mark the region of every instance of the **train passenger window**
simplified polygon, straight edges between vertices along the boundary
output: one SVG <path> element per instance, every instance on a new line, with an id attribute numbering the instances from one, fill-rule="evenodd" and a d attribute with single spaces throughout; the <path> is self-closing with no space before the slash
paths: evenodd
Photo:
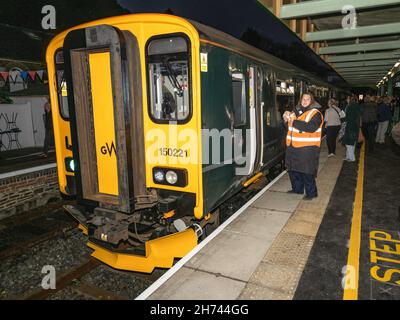
<path id="1" fill-rule="evenodd" d="M 164 38 L 158 38 L 150 41 L 147 47 L 148 71 L 149 101 L 149 113 L 155 122 L 169 122 L 173 121 L 182 122 L 188 121 L 191 114 L 191 88 L 190 65 L 189 59 L 190 55 L 190 51 L 189 40 L 184 37 L 178 36 Z"/>
<path id="2" fill-rule="evenodd" d="M 63 52 L 64 51 L 60 50 L 56 52 L 55 57 L 56 78 L 58 98 L 58 102 L 60 110 L 61 115 L 64 119 L 68 119 L 69 117 L 68 98 L 67 86 L 66 81 L 64 75 L 64 63 Z"/>
<path id="3" fill-rule="evenodd" d="M 245 79 L 243 74 L 239 73 L 233 73 L 232 76 L 232 91 L 234 118 L 234 126 L 244 125 L 246 122 L 246 94 Z"/>

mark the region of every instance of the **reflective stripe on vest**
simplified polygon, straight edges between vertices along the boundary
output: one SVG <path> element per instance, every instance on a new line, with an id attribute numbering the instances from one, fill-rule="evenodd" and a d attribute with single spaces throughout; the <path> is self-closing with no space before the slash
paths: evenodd
<path id="1" fill-rule="evenodd" d="M 299 133 L 301 132 L 297 129 L 293 127 L 289 127 L 288 130 L 291 131 L 298 133 Z M 322 132 L 322 128 L 320 128 L 315 132 Z"/>
<path id="2" fill-rule="evenodd" d="M 315 109 L 311 109 L 302 114 L 302 115 L 295 120 L 303 121 L 309 123 L 313 117 L 317 113 L 321 114 L 321 124 L 318 130 L 312 133 L 307 132 L 303 132 L 293 127 L 293 122 L 291 119 L 288 123 L 288 132 L 286 140 L 287 146 L 291 146 L 297 148 L 312 146 L 321 147 L 322 131 L 323 123 L 324 123 L 322 114 L 319 110 Z"/>

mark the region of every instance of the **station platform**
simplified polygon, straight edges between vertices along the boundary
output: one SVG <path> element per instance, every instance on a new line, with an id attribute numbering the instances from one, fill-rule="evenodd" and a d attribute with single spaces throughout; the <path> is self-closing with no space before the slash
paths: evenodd
<path id="1" fill-rule="evenodd" d="M 294 299 L 320 299 L 399 300 L 400 296 L 400 167 L 400 156 L 388 145 L 376 145 L 373 153 L 366 153 L 362 150 L 357 172 L 354 164 L 345 164 L 341 173 L 322 222 L 315 242 L 295 295 Z M 346 284 L 344 289 L 341 281 L 337 280 L 343 280 Z"/>
<path id="2" fill-rule="evenodd" d="M 45 165 L 56 162 L 54 149 L 49 151 L 47 157 L 43 157 L 43 148 L 25 148 L 23 149 L 7 151 L 0 151 L 0 174 L 3 174 L 17 171 Z"/>
<path id="3" fill-rule="evenodd" d="M 44 206 L 49 202 L 53 201 L 57 201 L 61 198 L 58 185 L 57 165 L 54 151 L 50 150 L 47 157 L 43 157 L 42 148 L 28 148 L 19 150 L 5 151 L 0 152 L 0 221 L 7 218 Z"/>
<path id="4" fill-rule="evenodd" d="M 348 299 L 400 299 L 400 227 L 398 219 L 400 186 L 394 182 L 400 181 L 400 159 L 387 146 L 377 146 L 375 153 L 365 155 L 364 148 L 358 150 L 360 160 L 354 163 L 343 162 L 345 147 L 338 146 L 337 156 L 329 159 L 324 145 L 321 151 L 319 175 L 317 179 L 319 197 L 311 201 L 303 201 L 302 196 L 286 194 L 287 190 L 291 189 L 288 174 L 284 175 L 221 232 L 179 268 L 142 294 L 138 299 L 161 300 L 231 300 Z"/>

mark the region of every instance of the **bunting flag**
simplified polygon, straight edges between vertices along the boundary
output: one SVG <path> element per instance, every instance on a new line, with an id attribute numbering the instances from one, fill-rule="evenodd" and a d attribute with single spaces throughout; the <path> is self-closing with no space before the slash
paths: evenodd
<path id="1" fill-rule="evenodd" d="M 44 74 L 44 70 L 37 70 L 36 73 L 40 80 L 43 81 Z"/>
<path id="2" fill-rule="evenodd" d="M 29 80 L 34 81 L 38 78 L 44 83 L 47 83 L 48 79 L 48 75 L 47 70 L 31 70 L 23 71 L 17 70 L 13 70 L 11 71 L 0 71 L 0 79 L 4 79 L 4 82 L 9 82 L 14 84 L 22 79 L 23 83 L 27 83 Z"/>
<path id="3" fill-rule="evenodd" d="M 2 71 L 1 73 L 0 71 L 0 75 L 2 79 L 6 82 L 8 81 L 9 73 L 9 72 Z"/>
<path id="4" fill-rule="evenodd" d="M 32 81 L 35 81 L 36 77 L 36 71 L 28 71 L 28 73 Z"/>
<path id="5" fill-rule="evenodd" d="M 20 75 L 20 71 L 11 71 L 9 74 L 9 78 L 11 82 L 15 84 L 17 82 L 18 78 Z"/>
<path id="6" fill-rule="evenodd" d="M 28 72 L 24 71 L 20 72 L 20 75 L 24 82 L 27 81 L 28 77 Z"/>

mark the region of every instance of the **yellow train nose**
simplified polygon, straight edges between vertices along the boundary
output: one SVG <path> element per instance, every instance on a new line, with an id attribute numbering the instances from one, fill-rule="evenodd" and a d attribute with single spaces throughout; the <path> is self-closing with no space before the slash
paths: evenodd
<path id="1" fill-rule="evenodd" d="M 198 245 L 196 232 L 190 228 L 184 231 L 146 242 L 146 252 L 145 256 L 132 255 L 123 253 L 112 252 L 97 245 L 91 242 L 87 245 L 94 250 L 91 256 L 116 269 L 140 272 L 146 273 L 150 273 L 156 268 L 170 268 L 173 266 L 174 258 L 182 258 Z"/>

